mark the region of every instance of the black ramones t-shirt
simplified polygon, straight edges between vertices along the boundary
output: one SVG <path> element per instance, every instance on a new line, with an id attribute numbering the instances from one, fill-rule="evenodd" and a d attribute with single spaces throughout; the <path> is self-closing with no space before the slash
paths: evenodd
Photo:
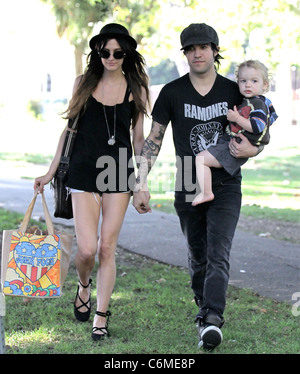
<path id="1" fill-rule="evenodd" d="M 153 120 L 166 127 L 170 121 L 172 125 L 173 138 L 176 151 L 177 173 L 175 192 L 194 192 L 196 180 L 195 165 L 195 156 L 204 149 L 216 144 L 218 139 L 223 133 L 228 123 L 227 118 L 228 109 L 233 109 L 234 105 L 238 105 L 242 102 L 242 97 L 239 92 L 238 85 L 234 82 L 218 74 L 211 90 L 207 95 L 203 96 L 198 93 L 192 84 L 188 73 L 182 77 L 169 83 L 163 87 L 155 103 L 152 113 Z M 212 168 L 213 178 L 213 186 L 232 178 L 231 183 L 240 183 L 241 179 L 241 175 L 240 171 L 232 177 L 223 169 L 216 169 Z"/>

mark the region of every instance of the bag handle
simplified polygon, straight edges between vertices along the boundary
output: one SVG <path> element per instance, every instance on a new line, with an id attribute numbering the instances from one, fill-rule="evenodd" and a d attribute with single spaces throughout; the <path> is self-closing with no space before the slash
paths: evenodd
<path id="1" fill-rule="evenodd" d="M 33 210 L 36 200 L 38 194 L 38 190 L 35 190 L 33 198 L 31 202 L 28 207 L 23 220 L 20 227 L 20 231 L 25 232 L 26 232 L 30 220 L 32 215 Z M 49 212 L 43 192 L 41 192 L 42 198 L 43 210 L 44 212 L 47 229 L 49 235 L 54 235 L 54 229 L 50 214 Z"/>

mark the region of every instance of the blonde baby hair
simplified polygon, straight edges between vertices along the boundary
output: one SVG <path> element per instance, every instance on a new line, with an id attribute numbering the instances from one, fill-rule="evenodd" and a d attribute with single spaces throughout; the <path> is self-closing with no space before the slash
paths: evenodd
<path id="1" fill-rule="evenodd" d="M 247 60 L 249 61 L 245 61 L 237 66 L 235 72 L 236 78 L 238 81 L 239 77 L 239 73 L 240 69 L 246 67 L 255 69 L 261 71 L 264 83 L 267 83 L 267 88 L 265 91 L 266 93 L 269 89 L 270 78 L 268 69 L 264 64 L 257 60 Z"/>

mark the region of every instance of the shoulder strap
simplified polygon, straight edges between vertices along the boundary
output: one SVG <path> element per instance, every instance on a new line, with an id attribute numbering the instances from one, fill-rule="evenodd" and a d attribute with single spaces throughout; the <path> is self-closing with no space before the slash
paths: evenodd
<path id="1" fill-rule="evenodd" d="M 68 121 L 68 125 L 65 139 L 61 156 L 59 165 L 57 171 L 59 173 L 66 173 L 69 167 L 69 163 L 77 131 L 77 126 L 80 115 L 80 111 L 74 119 L 69 119 Z"/>
<path id="2" fill-rule="evenodd" d="M 80 115 L 80 111 L 75 118 L 71 119 L 68 120 L 68 123 L 66 137 L 62 153 L 62 155 L 66 157 L 71 155 L 72 150 L 75 138 L 77 132 L 78 122 Z"/>
<path id="3" fill-rule="evenodd" d="M 72 118 L 69 118 L 67 127 L 66 131 L 66 135 L 63 147 L 59 165 L 58 167 L 57 172 L 62 172 L 65 174 L 69 167 L 69 163 L 77 131 L 78 121 L 83 109 L 83 107 L 79 112 L 76 117 Z M 80 81 L 81 82 L 83 77 L 84 76 L 81 76 Z"/>

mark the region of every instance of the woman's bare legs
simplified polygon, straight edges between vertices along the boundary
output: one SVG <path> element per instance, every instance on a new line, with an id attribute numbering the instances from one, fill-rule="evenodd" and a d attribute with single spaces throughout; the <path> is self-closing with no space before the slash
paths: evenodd
<path id="1" fill-rule="evenodd" d="M 221 168 L 221 164 L 206 150 L 196 156 L 196 173 L 198 182 L 200 186 L 200 192 L 194 199 L 192 203 L 193 206 L 209 201 L 214 200 L 214 195 L 212 191 L 212 177 L 210 167 Z"/>
<path id="2" fill-rule="evenodd" d="M 102 220 L 100 237 L 99 242 L 99 265 L 97 273 L 97 311 L 104 313 L 106 312 L 108 307 L 115 283 L 116 275 L 115 253 L 118 239 L 130 198 L 130 193 L 118 193 L 104 194 L 102 195 Z M 95 314 L 93 327 L 104 327 L 106 323 L 106 318 L 96 315 Z M 99 329 L 96 333 L 103 334 Z"/>
<path id="3" fill-rule="evenodd" d="M 98 228 L 100 213 L 100 195 L 86 192 L 79 192 L 77 193 L 72 193 L 72 201 L 74 218 L 75 230 L 77 240 L 78 250 L 75 259 L 75 264 L 80 282 L 85 286 L 89 284 L 89 279 L 95 263 L 95 257 L 98 245 Z M 84 302 L 88 301 L 90 293 L 90 287 L 84 288 L 79 285 L 79 296 Z M 78 307 L 82 304 L 78 298 L 77 298 L 74 305 Z M 83 313 L 87 311 L 87 309 L 84 305 L 79 311 Z"/>

